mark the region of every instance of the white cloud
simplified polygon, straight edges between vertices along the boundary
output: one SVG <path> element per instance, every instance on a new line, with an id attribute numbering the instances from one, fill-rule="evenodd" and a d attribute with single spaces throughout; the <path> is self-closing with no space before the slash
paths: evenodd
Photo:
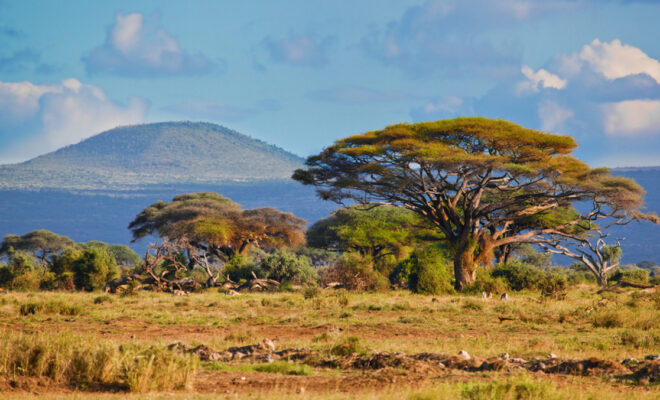
<path id="1" fill-rule="evenodd" d="M 544 101 L 538 105 L 538 112 L 541 123 L 541 129 L 545 131 L 554 131 L 562 126 L 563 123 L 574 116 L 574 112 L 569 109 L 561 106 L 551 101 Z"/>
<path id="2" fill-rule="evenodd" d="M 83 83 L 75 79 L 67 79 L 59 83 L 44 85 L 36 85 L 30 82 L 0 82 L 0 140 L 4 145 L 4 151 L 0 152 L 2 162 L 17 162 L 74 143 L 100 132 L 117 126 L 142 122 L 148 107 L 143 100 L 133 98 L 126 104 L 119 104 L 108 99 L 100 88 Z"/>
<path id="3" fill-rule="evenodd" d="M 637 74 L 646 74 L 650 76 L 658 83 L 660 83 L 660 62 L 650 57 L 638 48 L 626 44 L 622 44 L 620 40 L 616 39 L 609 43 L 600 41 L 596 38 L 592 43 L 583 47 L 579 54 L 580 59 L 587 63 L 593 70 L 601 74 L 611 80 Z"/>
<path id="4" fill-rule="evenodd" d="M 330 48 L 336 40 L 334 37 L 330 36 L 323 38 L 317 38 L 311 35 L 298 35 L 292 34 L 285 38 L 275 39 L 268 37 L 263 40 L 262 45 L 268 52 L 273 61 L 294 65 L 312 67 L 320 67 L 326 65 L 329 61 L 327 53 Z"/>
<path id="5" fill-rule="evenodd" d="M 544 89 L 551 88 L 560 90 L 566 87 L 567 81 L 552 73 L 544 69 L 540 69 L 536 72 L 526 64 L 521 69 L 522 74 L 528 79 L 520 83 L 518 88 L 521 91 L 531 90 L 535 92 L 539 92 L 539 86 Z"/>
<path id="6" fill-rule="evenodd" d="M 605 132 L 609 135 L 623 135 L 628 136 L 649 133 L 660 133 L 660 100 L 629 100 L 614 103 L 610 103 L 602 105 Z"/>
<path id="7" fill-rule="evenodd" d="M 92 50 L 89 55 L 83 58 L 87 69 L 91 73 L 110 73 L 128 76 L 156 76 L 181 74 L 186 75 L 194 75 L 208 72 L 213 67 L 213 63 L 201 54 L 191 54 L 181 48 L 177 40 L 160 27 L 157 22 L 145 23 L 143 15 L 138 13 L 130 14 L 117 14 L 114 25 L 110 28 L 104 44 Z"/>

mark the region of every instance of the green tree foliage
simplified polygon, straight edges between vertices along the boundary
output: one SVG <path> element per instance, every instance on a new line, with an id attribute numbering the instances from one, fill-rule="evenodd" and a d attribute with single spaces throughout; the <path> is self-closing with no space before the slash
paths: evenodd
<path id="1" fill-rule="evenodd" d="M 50 267 L 52 263 L 52 257 L 58 254 L 67 248 L 75 244 L 70 238 L 56 234 L 50 231 L 41 229 L 27 233 L 23 235 L 6 235 L 0 245 L 0 255 L 9 256 L 12 249 L 28 252 L 40 260 L 42 266 L 45 270 Z"/>
<path id="2" fill-rule="evenodd" d="M 272 208 L 263 208 L 244 210 L 236 203 L 216 193 L 202 192 L 202 193 L 176 195 L 170 203 L 159 201 L 144 209 L 129 225 L 135 240 L 154 234 L 173 241 L 186 238 L 191 245 L 225 262 L 229 261 L 236 255 L 244 254 L 249 246 L 272 249 L 287 246 L 298 246 L 304 244 L 304 230 L 306 222 L 290 213 L 281 212 Z"/>
<path id="3" fill-rule="evenodd" d="M 297 284 L 309 284 L 315 282 L 318 277 L 317 272 L 310 266 L 308 257 L 302 256 L 298 256 L 288 251 L 282 250 L 278 250 L 262 259 L 260 265 L 261 269 L 265 274 L 267 278 L 282 282 Z"/>
<path id="4" fill-rule="evenodd" d="M 395 262 L 406 256 L 410 250 L 430 241 L 438 241 L 440 237 L 435 229 L 424 219 L 412 211 L 396 207 L 368 205 L 356 205 L 351 207 L 337 210 L 329 217 L 318 221 L 307 231 L 307 241 L 310 246 L 343 252 L 350 251 L 355 251 L 374 260 L 377 269 L 386 274 L 390 272 L 387 267 L 391 260 Z"/>
<path id="5" fill-rule="evenodd" d="M 409 257 L 399 263 L 390 275 L 390 281 L 395 284 L 400 284 L 418 293 L 433 294 L 433 295 L 452 292 L 452 283 L 453 276 L 450 264 L 451 258 L 444 249 L 438 246 L 430 246 L 426 248 L 415 250 Z"/>
<path id="6" fill-rule="evenodd" d="M 534 290 L 539 288 L 546 274 L 546 272 L 532 265 L 526 263 L 520 260 L 511 260 L 506 264 L 498 265 L 492 273 L 493 278 L 501 277 L 506 281 L 510 289 L 518 291 L 526 289 Z"/>
<path id="7" fill-rule="evenodd" d="M 545 252 L 542 253 L 538 251 L 531 245 L 527 243 L 522 243 L 517 245 L 513 251 L 513 256 L 519 259 L 525 263 L 538 267 L 542 268 L 546 268 L 551 266 L 552 254 Z"/>
<path id="8" fill-rule="evenodd" d="M 297 170 L 292 177 L 305 184 L 316 185 L 321 198 L 339 202 L 348 199 L 361 203 L 380 202 L 411 209 L 425 218 L 442 233 L 452 249 L 456 288 L 462 290 L 474 281 L 477 266 L 490 264 L 497 250 L 510 244 L 538 240 L 549 234 L 569 231 L 574 227 L 609 215 L 651 218 L 641 212 L 644 190 L 631 179 L 613 176 L 604 168 L 590 169 L 589 165 L 569 155 L 577 145 L 572 138 L 535 131 L 506 121 L 481 118 L 458 118 L 453 120 L 395 125 L 340 140 L 317 155 L 308 158 L 305 170 Z M 594 208 L 566 221 L 547 218 L 553 211 L 563 208 L 571 211 L 573 202 L 586 201 Z M 542 216 L 543 222 L 534 221 Z"/>
<path id="9" fill-rule="evenodd" d="M 16 251 L 12 249 L 9 253 L 8 265 L 0 267 L 0 286 L 15 290 L 34 290 L 39 289 L 43 271 L 38 266 L 37 261 L 32 254 L 22 251 Z"/>
<path id="10" fill-rule="evenodd" d="M 114 258 L 109 252 L 101 248 L 92 246 L 82 251 L 81 256 L 74 261 L 72 268 L 74 275 L 74 282 L 77 289 L 89 291 L 102 289 L 107 282 L 119 276 L 119 271 Z"/>

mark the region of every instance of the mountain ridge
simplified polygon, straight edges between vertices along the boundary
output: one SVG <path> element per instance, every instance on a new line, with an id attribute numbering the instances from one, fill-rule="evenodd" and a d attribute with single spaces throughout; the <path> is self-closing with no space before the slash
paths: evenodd
<path id="1" fill-rule="evenodd" d="M 304 159 L 281 148 L 213 123 L 184 121 L 180 122 L 162 122 L 118 127 L 98 134 L 77 143 L 17 164 L 0 165 L 0 188 L 11 189 L 32 189 L 49 188 L 72 189 L 134 189 L 146 185 L 194 183 L 201 184 L 288 179 L 293 171 L 303 165 Z"/>

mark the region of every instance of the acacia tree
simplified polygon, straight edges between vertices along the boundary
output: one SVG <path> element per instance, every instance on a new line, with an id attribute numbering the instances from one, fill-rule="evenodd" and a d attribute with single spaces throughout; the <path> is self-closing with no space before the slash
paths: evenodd
<path id="1" fill-rule="evenodd" d="M 45 269 L 52 267 L 52 257 L 58 254 L 67 248 L 75 245 L 75 242 L 66 236 L 62 236 L 47 230 L 39 229 L 19 236 L 11 234 L 5 236 L 0 244 L 0 255 L 8 255 L 15 250 L 28 252 L 40 260 L 42 267 Z"/>
<path id="2" fill-rule="evenodd" d="M 293 215 L 270 208 L 263 208 L 244 210 L 239 205 L 216 193 L 204 192 L 176 195 L 170 203 L 159 201 L 146 208 L 127 227 L 133 232 L 133 242 L 149 235 L 157 235 L 171 241 L 185 240 L 190 246 L 181 250 L 188 253 L 189 269 L 211 256 L 215 257 L 222 262 L 228 262 L 236 255 L 244 253 L 249 246 L 264 248 L 276 248 L 284 246 L 296 246 L 304 243 L 304 229 L 307 222 Z M 191 249 L 199 250 L 203 253 L 193 253 Z"/>
<path id="3" fill-rule="evenodd" d="M 338 251 L 356 251 L 365 256 L 369 256 L 377 261 L 388 256 L 392 256 L 398 260 L 411 248 L 417 247 L 430 242 L 440 240 L 441 236 L 428 221 L 412 211 L 396 207 L 386 206 L 355 205 L 351 207 L 339 209 L 333 212 L 331 216 L 320 220 L 310 227 L 306 234 L 308 246 Z"/>
<path id="4" fill-rule="evenodd" d="M 525 128 L 506 121 L 481 118 L 458 118 L 452 120 L 396 125 L 342 139 L 306 161 L 308 168 L 295 171 L 292 179 L 319 187 L 317 192 L 321 198 L 341 202 L 347 199 L 361 203 L 377 202 L 411 209 L 430 221 L 444 236 L 453 254 L 456 289 L 461 291 L 474 281 L 476 268 L 480 265 L 490 265 L 496 249 L 510 244 L 531 241 L 552 233 L 561 233 L 579 224 L 609 215 L 628 215 L 637 218 L 645 218 L 639 209 L 643 201 L 644 190 L 631 179 L 612 176 L 606 168 L 590 169 L 587 164 L 569 155 L 577 145 L 571 137 L 550 134 Z M 547 221 L 543 224 L 533 223 L 534 218 L 541 218 L 560 208 L 570 208 L 574 202 L 589 200 L 592 208 L 567 220 Z"/>

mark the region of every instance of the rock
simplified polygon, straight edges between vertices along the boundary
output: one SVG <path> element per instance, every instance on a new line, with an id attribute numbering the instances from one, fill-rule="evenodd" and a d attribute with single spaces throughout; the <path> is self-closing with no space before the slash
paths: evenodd
<path id="1" fill-rule="evenodd" d="M 628 366 L 626 365 L 633 364 L 637 364 L 638 362 L 638 360 L 634 358 L 626 358 L 620 363 L 622 364 Z"/>
<path id="2" fill-rule="evenodd" d="M 518 357 L 514 357 L 516 358 L 511 358 L 509 361 L 513 363 L 516 363 L 523 364 L 527 362 L 525 359 Z"/>
<path id="3" fill-rule="evenodd" d="M 233 359 L 239 359 L 239 360 L 245 357 L 245 354 L 240 352 L 237 352 L 233 353 Z"/>
<path id="4" fill-rule="evenodd" d="M 547 367 L 545 363 L 541 362 L 538 365 L 538 369 L 541 371 L 545 371 L 545 370 Z"/>
<path id="5" fill-rule="evenodd" d="M 469 360 L 471 359 L 470 355 L 464 350 L 460 350 L 458 354 L 458 357 L 464 360 Z"/>
<path id="6" fill-rule="evenodd" d="M 646 357 L 645 355 L 645 360 L 656 361 L 660 360 L 660 355 L 647 355 Z"/>
<path id="7" fill-rule="evenodd" d="M 504 353 L 500 355 L 500 358 L 504 360 L 509 360 L 510 357 L 508 353 Z"/>
<path id="8" fill-rule="evenodd" d="M 275 351 L 275 346 L 273 342 L 269 339 L 268 338 L 264 338 L 260 343 L 260 347 L 265 350 L 268 351 Z"/>
<path id="9" fill-rule="evenodd" d="M 557 355 L 556 355 L 553 353 L 549 353 L 547 356 L 547 358 L 551 359 L 555 359 L 558 358 Z"/>

